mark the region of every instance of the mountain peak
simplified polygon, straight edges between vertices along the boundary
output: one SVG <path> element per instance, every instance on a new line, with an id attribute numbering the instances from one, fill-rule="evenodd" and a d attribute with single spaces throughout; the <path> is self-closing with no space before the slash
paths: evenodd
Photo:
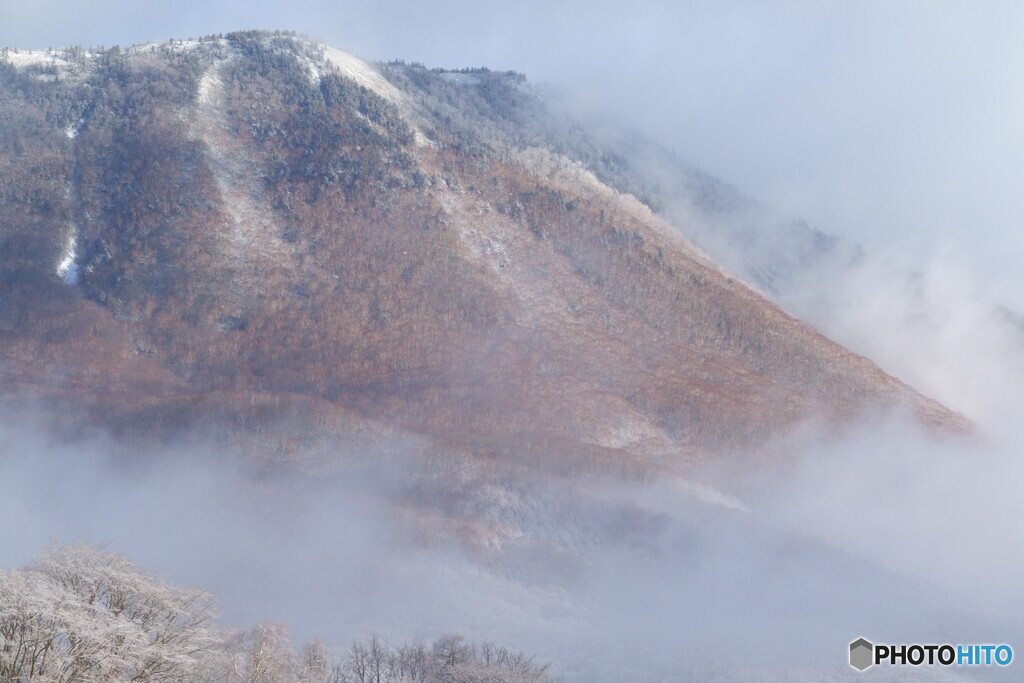
<path id="1" fill-rule="evenodd" d="M 626 175 L 623 165 L 556 115 L 515 73 L 433 71 L 411 64 L 372 65 L 346 53 L 287 34 L 249 32 L 107 50 L 5 53 L 0 83 L 8 216 L 0 252 L 5 320 L 1 370 L 8 388 L 40 392 L 122 433 L 153 436 L 202 427 L 278 460 L 322 449 L 345 434 L 397 430 L 440 450 L 568 471 L 673 469 L 687 471 L 713 458 L 750 449 L 810 418 L 839 425 L 865 412 L 904 405 L 926 423 L 964 429 L 966 422 L 785 313 L 710 260 L 634 194 L 609 183 Z M 259 444 L 268 429 L 281 438 Z M 109 377 L 106 389 L 90 378 Z"/>

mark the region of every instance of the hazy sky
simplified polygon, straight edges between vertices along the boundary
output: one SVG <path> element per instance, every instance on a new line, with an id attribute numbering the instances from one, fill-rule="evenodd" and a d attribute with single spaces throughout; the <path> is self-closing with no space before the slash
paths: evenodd
<path id="1" fill-rule="evenodd" d="M 433 66 L 485 66 L 523 71 L 532 79 L 570 89 L 595 111 L 612 115 L 652 135 L 687 159 L 753 194 L 828 231 L 843 233 L 901 254 L 925 259 L 939 249 L 954 254 L 984 279 L 1005 289 L 1018 281 L 1016 261 L 1024 251 L 1024 193 L 1019 189 L 1024 173 L 1024 5 L 1009 2 L 686 2 L 672 1 L 620 3 L 543 0 L 494 3 L 463 0 L 427 2 L 316 0 L 109 0 L 0 1 L 0 44 L 37 48 L 73 44 L 126 44 L 249 28 L 291 28 L 372 59 L 403 58 Z"/>

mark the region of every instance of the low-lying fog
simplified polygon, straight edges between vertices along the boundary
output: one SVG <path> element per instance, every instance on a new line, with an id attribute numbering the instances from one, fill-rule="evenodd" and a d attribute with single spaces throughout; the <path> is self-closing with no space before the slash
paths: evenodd
<path id="1" fill-rule="evenodd" d="M 841 438 L 823 439 L 811 425 L 772 449 L 791 453 L 792 463 L 720 486 L 743 502 L 733 507 L 704 502 L 666 481 L 643 485 L 598 481 L 572 483 L 541 477 L 496 483 L 495 512 L 525 535 L 495 548 L 472 550 L 447 535 L 426 539 L 393 502 L 417 475 L 394 459 L 384 475 L 354 464 L 322 476 L 260 474 L 196 447 L 127 456 L 100 436 L 81 444 L 60 443 L 20 411 L 8 409 L 0 433 L 0 515 L 5 521 L 0 567 L 24 564 L 51 538 L 103 543 L 177 583 L 203 587 L 219 597 L 225 623 L 244 627 L 266 620 L 287 623 L 299 641 L 317 636 L 338 652 L 371 631 L 398 640 L 456 632 L 497 641 L 553 662 L 553 674 L 570 681 L 634 681 L 746 676 L 847 676 L 846 645 L 860 635 L 881 642 L 1023 642 L 1024 589 L 1016 578 L 1024 574 L 1019 427 L 1011 419 L 1020 358 L 1013 339 L 992 336 L 1011 329 L 994 322 L 943 331 L 923 354 L 933 359 L 939 393 L 974 372 L 990 384 L 961 394 L 979 428 L 973 437 L 943 438 L 924 434 L 900 417 L 851 427 Z M 912 337 L 921 319 L 892 317 L 896 339 Z M 959 326 L 978 311 L 947 311 L 942 319 Z"/>

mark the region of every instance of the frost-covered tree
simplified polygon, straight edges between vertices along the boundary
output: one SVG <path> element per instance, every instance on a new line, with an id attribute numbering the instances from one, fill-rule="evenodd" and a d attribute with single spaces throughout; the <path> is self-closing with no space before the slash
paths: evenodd
<path id="1" fill-rule="evenodd" d="M 237 635 L 229 646 L 232 656 L 232 680 L 247 683 L 263 683 L 290 682 L 299 680 L 299 660 L 291 645 L 289 630 L 281 624 L 264 623 Z"/>
<path id="2" fill-rule="evenodd" d="M 0 571 L 0 680 L 38 680 L 57 683 L 76 681 L 119 681 L 160 682 L 209 680 L 222 652 L 220 634 L 214 623 L 213 597 L 201 591 L 173 586 L 144 571 L 123 556 L 88 545 L 54 545 L 36 561 L 21 569 Z"/>
<path id="3" fill-rule="evenodd" d="M 244 632 L 229 633 L 216 626 L 213 598 L 202 591 L 174 586 L 146 572 L 121 555 L 89 545 L 54 545 L 24 568 L 0 571 L 0 681 L 38 681 L 42 683 L 97 683 L 101 682 L 182 683 L 194 681 L 249 683 L 546 683 L 545 666 L 536 664 L 530 657 L 488 644 L 477 647 L 460 635 L 446 634 L 431 644 L 416 643 L 393 647 L 377 634 L 352 645 L 347 654 L 333 661 L 326 646 L 316 639 L 297 652 L 284 625 L 264 623 Z"/>
<path id="4" fill-rule="evenodd" d="M 331 672 L 331 659 L 327 649 L 323 642 L 318 639 L 314 639 L 303 648 L 300 658 L 302 671 L 301 683 L 327 683 Z"/>

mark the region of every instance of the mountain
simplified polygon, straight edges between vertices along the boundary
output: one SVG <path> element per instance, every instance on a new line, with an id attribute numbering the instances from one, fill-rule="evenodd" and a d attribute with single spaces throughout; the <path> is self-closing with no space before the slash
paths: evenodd
<path id="1" fill-rule="evenodd" d="M 658 186 L 624 157 L 548 106 L 540 92 L 515 73 L 433 70 L 401 63 L 372 65 L 340 51 L 285 34 L 246 32 L 126 48 L 2 53 L 0 69 L 0 377 L 7 396 L 30 396 L 49 407 L 68 431 L 97 424 L 121 438 L 145 442 L 198 434 L 267 462 L 332 463 L 344 452 L 397 443 L 432 458 L 558 472 L 683 473 L 751 451 L 811 419 L 837 427 L 865 414 L 904 408 L 932 429 L 968 430 L 965 420 L 789 315 L 711 260 L 682 236 L 703 219 L 674 214 L 675 226 L 656 213 Z M 713 206 L 716 181 L 693 171 L 677 179 Z"/>

